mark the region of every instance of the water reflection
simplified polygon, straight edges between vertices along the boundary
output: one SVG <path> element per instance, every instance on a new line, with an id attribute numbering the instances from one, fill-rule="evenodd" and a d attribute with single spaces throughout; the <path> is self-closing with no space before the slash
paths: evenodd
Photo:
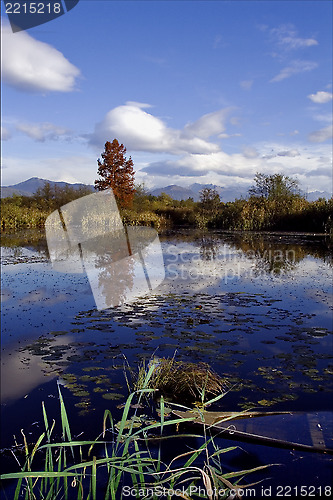
<path id="1" fill-rule="evenodd" d="M 218 255 L 219 245 L 220 247 L 218 238 L 208 235 L 202 237 L 200 244 L 200 256 L 202 260 L 215 260 Z"/>
<path id="2" fill-rule="evenodd" d="M 302 261 L 306 256 L 304 253 L 300 251 L 300 247 L 292 247 L 283 244 L 271 246 L 266 244 L 263 240 L 259 241 L 246 249 L 242 248 L 245 258 L 253 260 L 254 264 L 253 272 L 255 276 L 266 274 L 279 276 L 283 274 L 288 273 L 294 270 L 298 263 Z"/>
<path id="3" fill-rule="evenodd" d="M 272 261 L 280 262 L 281 266 L 285 265 L 286 270 L 292 269 L 291 262 L 299 263 L 304 259 L 310 256 L 321 260 L 330 266 L 333 266 L 332 240 L 324 236 L 307 234 L 293 235 L 295 234 L 263 233 L 203 231 L 194 229 L 186 230 L 182 229 L 181 231 L 168 231 L 158 236 L 165 246 L 169 243 L 177 245 L 177 242 L 188 243 L 200 248 L 200 257 L 204 260 L 215 260 L 221 252 L 225 253 L 227 247 L 230 254 L 236 250 L 253 260 L 258 260 L 259 268 L 266 267 L 268 273 L 272 268 Z M 37 252 L 43 260 L 49 259 L 47 244 L 44 231 L 33 229 L 10 234 L 3 233 L 1 238 L 2 252 L 9 256 L 25 259 L 27 261 L 32 252 Z M 30 250 L 29 255 L 22 249 Z M 263 260 L 267 265 L 263 266 Z"/>
<path id="4" fill-rule="evenodd" d="M 273 259 L 286 263 L 287 269 L 291 261 L 298 263 L 309 256 L 322 260 L 331 265 L 333 264 L 332 240 L 328 238 L 312 235 L 298 235 L 253 233 L 234 233 L 232 236 L 232 244 L 246 255 L 257 257 L 260 260 L 264 259 L 268 262 L 272 262 Z"/>
<path id="5" fill-rule="evenodd" d="M 57 377 L 62 370 L 62 366 L 74 351 L 70 345 L 74 338 L 66 335 L 66 340 L 57 338 L 40 338 L 33 344 L 27 345 L 23 347 L 17 344 L 2 352 L 1 359 L 1 403 L 18 399 L 25 396 L 35 388 Z"/>
<path id="6" fill-rule="evenodd" d="M 135 262 L 129 255 L 126 237 L 124 228 L 110 235 L 106 235 L 97 242 L 90 240 L 82 245 L 82 251 L 85 267 L 98 309 L 104 309 L 109 307 L 113 307 L 124 302 L 126 298 L 126 294 L 133 289 L 134 284 Z"/>
<path id="7" fill-rule="evenodd" d="M 31 264 L 30 255 L 42 256 L 42 248 L 39 254 L 25 247 L 20 255 L 26 258 L 25 264 L 5 266 L 3 317 L 5 345 L 3 372 L 4 396 L 13 399 L 21 397 L 45 381 L 46 371 L 51 378 L 59 370 L 79 372 L 81 362 L 85 368 L 98 367 L 107 370 L 113 358 L 124 353 L 132 363 L 136 356 L 148 357 L 158 349 L 158 355 L 172 356 L 175 351 L 187 361 L 206 361 L 237 382 L 241 394 L 236 394 L 233 404 L 285 404 L 291 397 L 291 392 L 313 394 L 321 404 L 327 405 L 319 391 L 332 390 L 328 383 L 332 373 L 330 353 L 332 344 L 329 294 L 331 257 L 325 241 L 289 238 L 267 235 L 189 232 L 161 235 L 167 278 L 153 293 L 138 299 L 127 306 L 114 307 L 101 311 L 94 308 L 87 277 L 52 272 L 50 264 Z M 112 306 L 112 300 L 122 302 L 129 289 L 146 287 L 149 292 L 161 279 L 160 270 L 164 270 L 163 261 L 155 242 L 155 232 L 149 228 L 128 228 L 127 236 L 123 229 L 109 241 L 107 236 L 96 246 L 93 238 L 82 246 L 82 253 L 88 275 L 104 307 Z M 44 346 L 40 345 L 37 337 L 51 334 L 51 330 L 65 330 L 62 344 L 57 340 Z M 9 341 L 14 338 L 28 345 L 23 350 Z M 18 246 L 6 247 L 16 259 Z M 36 348 L 28 348 L 34 341 Z M 309 397 L 305 394 L 303 402 Z"/>
<path id="8" fill-rule="evenodd" d="M 232 240 L 229 234 L 206 233 L 201 236 L 197 234 L 194 238 L 193 243 L 200 248 L 200 259 L 203 261 L 209 261 L 224 260 L 224 266 L 227 262 L 230 269 L 232 268 L 231 262 L 244 260 L 244 267 L 246 267 L 245 262 L 251 262 L 251 272 L 253 277 L 268 275 L 278 277 L 293 272 L 302 261 L 309 258 L 309 256 L 322 260 L 329 266 L 333 266 L 333 254 L 330 247 L 330 241 L 323 238 L 315 238 L 313 242 L 309 237 L 301 236 L 296 237 L 292 235 L 288 236 L 255 234 L 247 234 L 232 233 Z M 216 275 L 216 266 L 214 266 L 215 272 L 210 269 L 213 276 Z"/>
<path id="9" fill-rule="evenodd" d="M 99 310 L 130 302 L 143 295 L 147 295 L 164 280 L 164 263 L 158 236 L 154 228 L 142 227 L 127 227 L 86 241 L 81 244 L 83 262 L 93 293 L 96 304 Z"/>
<path id="10" fill-rule="evenodd" d="M 130 302 L 142 295 L 146 295 L 164 280 L 164 267 L 161 249 L 157 232 L 153 228 L 143 227 L 124 227 L 119 213 L 112 189 L 108 189 L 103 191 L 85 196 L 62 206 L 60 210 L 56 210 L 49 215 L 45 223 L 46 238 L 53 268 L 64 273 L 82 273 L 85 269 L 92 290 L 96 305 L 98 310 L 116 306 L 125 302 Z"/>

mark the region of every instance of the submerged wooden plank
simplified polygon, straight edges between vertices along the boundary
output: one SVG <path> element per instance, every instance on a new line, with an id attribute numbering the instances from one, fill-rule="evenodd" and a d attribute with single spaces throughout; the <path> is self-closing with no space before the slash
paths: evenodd
<path id="1" fill-rule="evenodd" d="M 321 425 L 319 422 L 317 415 L 313 414 L 307 414 L 307 418 L 309 426 L 309 429 L 313 445 L 319 448 L 325 448 L 325 441 L 323 435 L 323 430 Z"/>
<path id="2" fill-rule="evenodd" d="M 194 418 L 194 421 L 204 423 L 208 425 L 215 425 L 220 422 L 232 420 L 249 419 L 249 418 L 264 417 L 276 415 L 293 414 L 290 412 L 265 412 L 257 411 L 235 412 L 218 412 L 195 409 L 193 410 L 189 410 L 185 412 L 174 410 L 173 411 L 174 414 L 183 418 Z"/>
<path id="3" fill-rule="evenodd" d="M 328 412 L 324 414 L 318 413 L 292 412 L 210 412 L 194 410 L 185 412 L 174 410 L 174 414 L 182 418 L 193 418 L 193 424 L 206 425 L 218 432 L 222 438 L 250 441 L 274 447 L 333 454 L 333 444 L 331 430 L 332 418 L 327 418 Z"/>

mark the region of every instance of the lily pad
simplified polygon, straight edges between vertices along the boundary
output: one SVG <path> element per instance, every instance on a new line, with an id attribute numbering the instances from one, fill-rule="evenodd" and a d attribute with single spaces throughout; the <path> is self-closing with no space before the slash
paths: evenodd
<path id="1" fill-rule="evenodd" d="M 115 400 L 124 399 L 124 395 L 119 393 L 105 393 L 101 395 L 104 399 L 111 400 Z"/>

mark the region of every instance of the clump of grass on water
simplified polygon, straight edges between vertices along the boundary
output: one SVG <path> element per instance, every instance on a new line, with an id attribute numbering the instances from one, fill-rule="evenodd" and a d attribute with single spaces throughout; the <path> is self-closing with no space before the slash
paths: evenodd
<path id="1" fill-rule="evenodd" d="M 95 440 L 77 440 L 73 439 L 63 398 L 59 384 L 60 417 L 62 429 L 61 441 L 54 442 L 53 437 L 55 422 L 50 423 L 43 403 L 42 407 L 45 430 L 33 445 L 29 445 L 22 430 L 25 458 L 22 465 L 16 456 L 20 471 L 0 475 L 2 481 L 16 481 L 14 500 L 53 500 L 57 499 L 80 500 L 118 500 L 129 496 L 149 499 L 175 499 L 174 491 L 181 492 L 180 496 L 185 499 L 207 498 L 213 500 L 228 498 L 233 490 L 242 494 L 242 490 L 248 486 L 238 482 L 247 474 L 264 469 L 269 466 L 262 466 L 247 470 L 226 473 L 222 469 L 220 458 L 222 454 L 236 450 L 236 446 L 220 449 L 209 431 L 209 426 L 203 425 L 203 435 L 183 434 L 178 433 L 179 425 L 193 421 L 197 417 L 168 419 L 163 396 L 160 397 L 159 421 L 149 421 L 139 418 L 138 411 L 142 398 L 155 390 L 148 387 L 155 374 L 156 366 L 151 364 L 142 383 L 142 387 L 129 395 L 124 406 L 120 422 L 114 422 L 111 412 L 105 409 L 102 432 Z M 198 447 L 181 454 L 176 453 L 166 464 L 163 460 L 163 448 L 165 441 L 175 439 L 191 437 L 198 440 Z M 202 406 L 208 405 L 222 397 L 222 393 Z M 176 428 L 176 432 L 171 434 L 165 431 Z"/>
<path id="2" fill-rule="evenodd" d="M 192 403 L 202 399 L 202 397 L 215 395 L 224 394 L 230 385 L 227 380 L 221 377 L 211 369 L 209 365 L 203 362 L 195 363 L 175 360 L 175 355 L 171 358 L 160 358 L 153 356 L 147 365 L 143 362 L 139 367 L 136 374 L 130 367 L 132 382 L 127 384 L 135 390 L 148 387 L 156 391 L 166 397 L 174 401 L 178 401 L 188 403 Z M 150 375 L 147 383 L 147 374 Z"/>

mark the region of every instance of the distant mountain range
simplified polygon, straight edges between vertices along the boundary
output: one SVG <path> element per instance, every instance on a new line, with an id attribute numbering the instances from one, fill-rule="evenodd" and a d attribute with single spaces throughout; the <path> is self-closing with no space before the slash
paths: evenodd
<path id="1" fill-rule="evenodd" d="M 204 184 L 194 183 L 187 188 L 183 188 L 177 185 L 170 185 L 165 187 L 153 189 L 150 193 L 155 196 L 159 196 L 163 192 L 177 200 L 185 200 L 191 197 L 197 202 L 200 198 L 200 191 L 205 188 L 215 189 L 220 196 L 221 201 L 226 202 L 234 201 L 235 199 L 246 198 L 248 194 L 248 189 L 237 186 L 233 186 L 228 188 L 219 186 L 212 184 Z M 326 191 L 315 191 L 306 193 L 306 199 L 309 201 L 314 201 L 320 198 L 330 199 L 333 195 Z"/>
<path id="2" fill-rule="evenodd" d="M 246 197 L 247 195 L 247 189 L 235 186 L 228 188 L 223 187 L 212 184 L 205 184 L 195 183 L 186 188 L 184 188 L 177 185 L 170 185 L 165 187 L 153 189 L 151 192 L 152 195 L 158 196 L 163 192 L 170 196 L 174 199 L 179 200 L 185 200 L 191 197 L 197 202 L 200 198 L 200 193 L 204 188 L 208 188 L 216 190 L 220 196 L 221 200 L 224 202 L 233 201 L 237 198 Z"/>
<path id="3" fill-rule="evenodd" d="M 78 189 L 81 187 L 86 185 L 82 183 L 73 184 L 61 181 L 61 182 L 50 181 L 36 177 L 32 177 L 32 178 L 17 184 L 9 186 L 5 186 L 1 187 L 1 198 L 9 197 L 14 195 L 31 196 L 36 192 L 38 188 L 42 188 L 47 182 L 52 186 L 57 185 L 60 189 L 66 186 L 70 186 L 71 188 Z M 91 190 L 94 191 L 94 188 L 91 184 Z"/>
<path id="4" fill-rule="evenodd" d="M 247 196 L 247 189 L 236 186 L 226 188 L 212 184 L 205 184 L 195 183 L 186 188 L 176 185 L 171 185 L 164 187 L 152 189 L 151 194 L 158 197 L 163 192 L 170 196 L 176 200 L 185 200 L 191 197 L 197 202 L 200 198 L 200 191 L 205 188 L 215 189 L 223 202 L 227 202 Z M 1 197 L 3 198 L 15 195 L 32 196 L 39 188 L 43 187 L 46 182 L 52 186 L 65 187 L 66 185 L 76 189 L 87 185 L 80 183 L 73 184 L 65 182 L 56 182 L 34 177 L 22 182 L 14 185 L 1 187 Z M 332 196 L 329 192 L 314 191 L 307 194 L 308 201 L 314 201 L 321 197 L 328 199 Z M 92 192 L 94 191 L 94 186 L 89 185 Z"/>

